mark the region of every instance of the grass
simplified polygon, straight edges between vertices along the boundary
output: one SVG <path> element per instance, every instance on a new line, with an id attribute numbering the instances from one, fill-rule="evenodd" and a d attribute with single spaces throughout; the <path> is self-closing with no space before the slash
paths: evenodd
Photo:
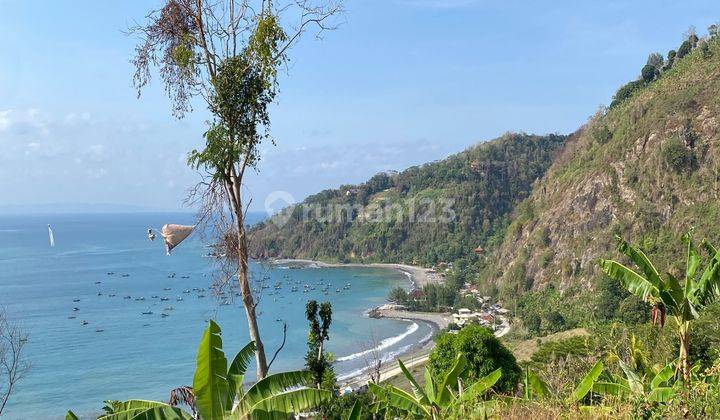
<path id="1" fill-rule="evenodd" d="M 520 341 L 510 341 L 506 343 L 515 356 L 518 362 L 526 362 L 531 360 L 532 355 L 536 353 L 539 347 L 538 344 L 538 339 L 542 345 L 551 342 L 563 341 L 575 337 L 589 336 L 588 331 L 583 328 L 578 328 L 570 330 L 564 331 L 542 337 L 529 339 Z"/>

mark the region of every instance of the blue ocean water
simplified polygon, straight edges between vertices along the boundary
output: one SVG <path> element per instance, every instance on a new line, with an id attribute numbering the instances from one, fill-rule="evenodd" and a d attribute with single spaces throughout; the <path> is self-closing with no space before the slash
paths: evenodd
<path id="1" fill-rule="evenodd" d="M 225 303 L 208 291 L 215 268 L 199 235 L 194 234 L 167 257 L 160 237 L 151 243 L 146 236 L 147 227 L 159 228 L 166 223 L 193 224 L 192 214 L 123 214 L 0 216 L 0 306 L 30 334 L 25 353 L 32 369 L 20 383 L 2 417 L 10 419 L 61 419 L 68 408 L 89 419 L 100 411 L 104 399 L 142 398 L 167 400 L 170 389 L 192 383 L 197 345 L 208 318 L 217 320 L 223 330 L 224 348 L 229 359 L 248 341 L 245 313 L 237 297 Z M 377 343 L 388 360 L 431 336 L 431 326 L 408 321 L 367 318 L 366 310 L 383 303 L 391 287 L 408 285 L 405 275 L 394 270 L 375 268 L 302 268 L 272 267 L 254 262 L 250 265 L 255 279 L 266 278 L 259 307 L 261 332 L 270 358 L 282 340 L 282 319 L 288 323 L 287 343 L 270 370 L 275 371 L 302 368 L 308 330 L 303 312 L 308 298 L 333 303 L 333 321 L 328 348 L 338 359 L 335 368 L 341 378 L 365 367 L 364 352 Z M 52 224 L 56 247 L 49 247 L 47 224 Z M 316 288 L 303 294 L 305 283 Z M 283 285 L 277 294 L 273 286 L 277 281 Z M 330 284 L 327 297 L 321 290 Z M 293 285 L 299 286 L 298 292 L 290 292 Z"/>

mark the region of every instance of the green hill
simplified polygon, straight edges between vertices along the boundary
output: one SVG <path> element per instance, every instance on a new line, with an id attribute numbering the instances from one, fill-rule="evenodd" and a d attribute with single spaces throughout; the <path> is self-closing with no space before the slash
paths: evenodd
<path id="1" fill-rule="evenodd" d="M 720 242 L 720 171 L 720 41 L 701 41 L 695 49 L 650 83 L 646 83 L 608 110 L 602 110 L 568 140 L 566 145 L 544 177 L 536 184 L 530 197 L 518 206 L 502 243 L 489 258 L 479 280 L 481 284 L 497 288 L 502 296 L 509 297 L 532 291 L 539 294 L 560 294 L 565 303 L 560 311 L 566 318 L 583 319 L 590 313 L 609 318 L 620 315 L 623 309 L 612 298 L 582 299 L 587 291 L 601 287 L 603 276 L 597 265 L 599 256 L 618 258 L 614 236 L 619 235 L 641 246 L 654 261 L 667 262 L 659 270 L 679 273 L 683 251 L 679 237 L 694 225 L 698 239 L 706 238 L 715 243 Z"/>
<path id="2" fill-rule="evenodd" d="M 471 257 L 476 247 L 490 248 L 504 237 L 511 213 L 517 204 L 529 195 L 534 182 L 544 174 L 567 137 L 558 135 L 538 136 L 520 134 L 507 134 L 497 139 L 479 144 L 443 160 L 407 169 L 399 173 L 383 173 L 376 175 L 364 184 L 323 191 L 288 209 L 272 219 L 250 230 L 250 254 L 256 258 L 278 257 L 319 259 L 332 261 L 397 262 L 428 264 Z"/>

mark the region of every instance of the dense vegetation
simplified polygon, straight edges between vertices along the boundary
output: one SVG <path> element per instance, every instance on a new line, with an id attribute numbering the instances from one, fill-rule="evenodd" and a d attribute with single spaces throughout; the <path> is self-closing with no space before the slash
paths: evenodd
<path id="1" fill-rule="evenodd" d="M 516 307 L 530 335 L 550 333 L 562 329 L 620 318 L 629 322 L 647 321 L 646 304 L 608 280 L 596 261 L 612 252 L 616 234 L 626 238 L 659 262 L 658 271 L 681 277 L 682 267 L 672 256 L 682 251 L 681 237 L 693 226 L 712 242 L 718 242 L 720 231 L 716 222 L 720 214 L 718 172 L 720 165 L 720 106 L 717 101 L 720 90 L 720 41 L 713 27 L 710 34 L 702 39 L 691 32 L 671 60 L 662 60 L 662 70 L 643 81 L 643 86 L 608 109 L 603 109 L 570 138 L 543 178 L 535 184 L 532 195 L 517 206 L 501 245 L 487 254 L 487 263 L 481 269 L 477 283 L 489 293 L 497 292 L 508 308 Z M 659 67 L 661 62 L 656 54 L 647 63 Z"/>
<path id="2" fill-rule="evenodd" d="M 528 196 L 534 183 L 548 168 L 556 151 L 563 145 L 565 137 L 557 135 L 539 136 L 520 134 L 508 134 L 498 139 L 479 144 L 444 160 L 408 169 L 399 173 L 380 173 L 359 186 L 343 186 L 335 190 L 327 190 L 309 197 L 302 203 L 287 209 L 280 215 L 253 228 L 250 233 L 251 253 L 254 257 L 306 258 L 335 261 L 392 262 L 427 264 L 465 259 L 471 263 L 476 261 L 474 249 L 490 247 L 503 237 L 509 215 L 517 203 Z"/>

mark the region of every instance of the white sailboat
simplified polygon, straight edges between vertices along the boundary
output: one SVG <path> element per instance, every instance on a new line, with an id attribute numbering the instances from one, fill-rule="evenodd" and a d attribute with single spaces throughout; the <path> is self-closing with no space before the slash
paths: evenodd
<path id="1" fill-rule="evenodd" d="M 49 242 L 51 247 L 54 247 L 55 245 L 54 235 L 52 230 L 50 224 L 48 224 Z"/>

